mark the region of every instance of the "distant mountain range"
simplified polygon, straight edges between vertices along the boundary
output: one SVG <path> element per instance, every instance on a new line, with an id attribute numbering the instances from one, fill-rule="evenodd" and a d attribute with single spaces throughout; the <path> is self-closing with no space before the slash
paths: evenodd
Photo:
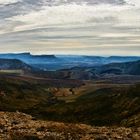
<path id="1" fill-rule="evenodd" d="M 140 60 L 138 61 L 130 62 L 116 63 L 112 63 L 99 66 L 87 67 L 75 67 L 68 69 L 59 70 L 52 74 L 49 74 L 49 76 L 60 78 L 74 79 L 85 80 L 89 80 L 106 76 L 121 75 L 140 75 Z"/>
<path id="2" fill-rule="evenodd" d="M 40 63 L 45 63 L 47 61 L 51 59 L 55 59 L 56 57 L 53 55 L 32 55 L 29 53 L 24 53 L 14 54 L 11 53 L 7 54 L 0 54 L 0 58 L 13 59 L 18 59 L 24 62 L 29 64 Z"/>
<path id="3" fill-rule="evenodd" d="M 38 76 L 51 78 L 56 79 L 72 79 L 85 80 L 89 80 L 101 77 L 115 75 L 140 75 L 140 57 L 125 57 L 113 56 L 109 57 L 91 56 L 65 56 L 45 55 L 32 55 L 29 53 L 24 53 L 20 54 L 1 54 L 0 57 L 0 70 L 22 70 L 26 73 L 31 74 L 31 73 Z"/>
<path id="4" fill-rule="evenodd" d="M 140 57 L 136 56 L 111 56 L 107 57 L 95 56 L 84 56 L 84 58 L 88 59 L 86 60 L 91 60 L 95 61 L 99 63 L 105 64 L 117 62 L 127 62 L 140 60 Z"/>
<path id="5" fill-rule="evenodd" d="M 66 55 L 33 55 L 29 53 L 20 53 L 14 54 L 10 53 L 8 54 L 0 54 L 0 58 L 9 59 L 17 59 L 23 61 L 23 62 L 28 64 L 33 67 L 43 70 L 53 70 L 66 69 L 74 67 L 88 67 L 99 66 L 111 63 L 118 63 L 127 62 L 136 61 L 140 60 L 140 57 L 138 56 L 112 56 L 108 57 L 94 56 L 88 56 Z"/>

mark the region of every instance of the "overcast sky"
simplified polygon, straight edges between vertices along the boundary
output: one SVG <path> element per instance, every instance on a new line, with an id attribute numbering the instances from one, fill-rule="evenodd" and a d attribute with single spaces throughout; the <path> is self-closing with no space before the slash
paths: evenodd
<path id="1" fill-rule="evenodd" d="M 0 0 L 0 53 L 15 52 L 30 52 L 33 54 L 72 54 L 97 55 L 135 55 L 140 56 L 140 0 Z"/>

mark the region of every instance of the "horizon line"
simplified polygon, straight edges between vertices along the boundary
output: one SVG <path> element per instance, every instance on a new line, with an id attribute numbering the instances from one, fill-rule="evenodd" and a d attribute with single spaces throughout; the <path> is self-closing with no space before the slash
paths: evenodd
<path id="1" fill-rule="evenodd" d="M 27 54 L 35 56 L 36 55 L 36 56 L 40 56 L 43 55 L 41 56 L 46 55 L 47 56 L 48 54 L 48 56 L 52 55 L 57 56 L 86 56 L 101 57 L 140 57 L 140 55 L 98 55 L 84 54 L 49 54 L 45 53 L 39 54 L 35 54 L 30 52 L 10 52 L 4 53 L 0 52 L 0 55 L 4 55 L 13 54 L 13 55 L 20 54 Z"/>

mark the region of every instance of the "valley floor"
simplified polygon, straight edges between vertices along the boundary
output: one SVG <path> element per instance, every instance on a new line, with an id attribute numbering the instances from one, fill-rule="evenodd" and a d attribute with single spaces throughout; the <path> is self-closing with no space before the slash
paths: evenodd
<path id="1" fill-rule="evenodd" d="M 139 140 L 140 138 L 140 127 L 135 128 L 131 127 L 132 128 L 118 127 L 96 127 L 83 124 L 77 124 L 61 123 L 50 121 L 46 121 L 36 120 L 31 116 L 23 113 L 15 112 L 16 113 L 8 112 L 0 112 L 0 140 Z"/>

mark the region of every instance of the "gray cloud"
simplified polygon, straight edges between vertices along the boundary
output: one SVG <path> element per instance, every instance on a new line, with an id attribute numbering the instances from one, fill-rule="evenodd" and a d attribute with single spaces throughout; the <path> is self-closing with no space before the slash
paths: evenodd
<path id="1" fill-rule="evenodd" d="M 1 4 L 0 7 L 0 18 L 7 18 L 18 15 L 23 15 L 28 13 L 33 10 L 40 10 L 42 7 L 44 3 L 43 4 L 43 0 L 24 0 L 20 1 L 20 0 L 14 3 L 10 3 L 5 5 L 6 4 Z"/>
<path id="2" fill-rule="evenodd" d="M 18 15 L 22 15 L 26 14 L 30 11 L 35 10 L 40 10 L 44 5 L 51 6 L 67 4 L 75 3 L 78 4 L 82 4 L 83 2 L 89 5 L 101 4 L 105 4 L 122 5 L 127 3 L 123 0 L 24 0 L 20 0 L 14 3 L 4 4 L 5 5 L 1 4 L 0 7 L 0 18 L 7 18 Z"/>
<path id="3" fill-rule="evenodd" d="M 90 5 L 102 4 L 106 4 L 121 5 L 125 4 L 127 3 L 123 0 L 48 0 L 46 1 L 48 6 L 58 5 L 67 4 L 73 4 L 71 3 L 79 4 L 83 4 L 84 3 Z"/>
<path id="4" fill-rule="evenodd" d="M 96 54 L 104 55 L 110 54 L 114 54 L 115 52 L 124 56 L 126 52 L 131 55 L 138 55 L 140 52 L 140 17 L 139 15 L 140 7 L 131 6 L 127 4 L 129 2 L 122 0 L 17 0 L 14 2 L 0 4 L 0 52 L 6 52 L 29 51 L 33 53 L 56 53 L 60 54 L 64 53 Z"/>

